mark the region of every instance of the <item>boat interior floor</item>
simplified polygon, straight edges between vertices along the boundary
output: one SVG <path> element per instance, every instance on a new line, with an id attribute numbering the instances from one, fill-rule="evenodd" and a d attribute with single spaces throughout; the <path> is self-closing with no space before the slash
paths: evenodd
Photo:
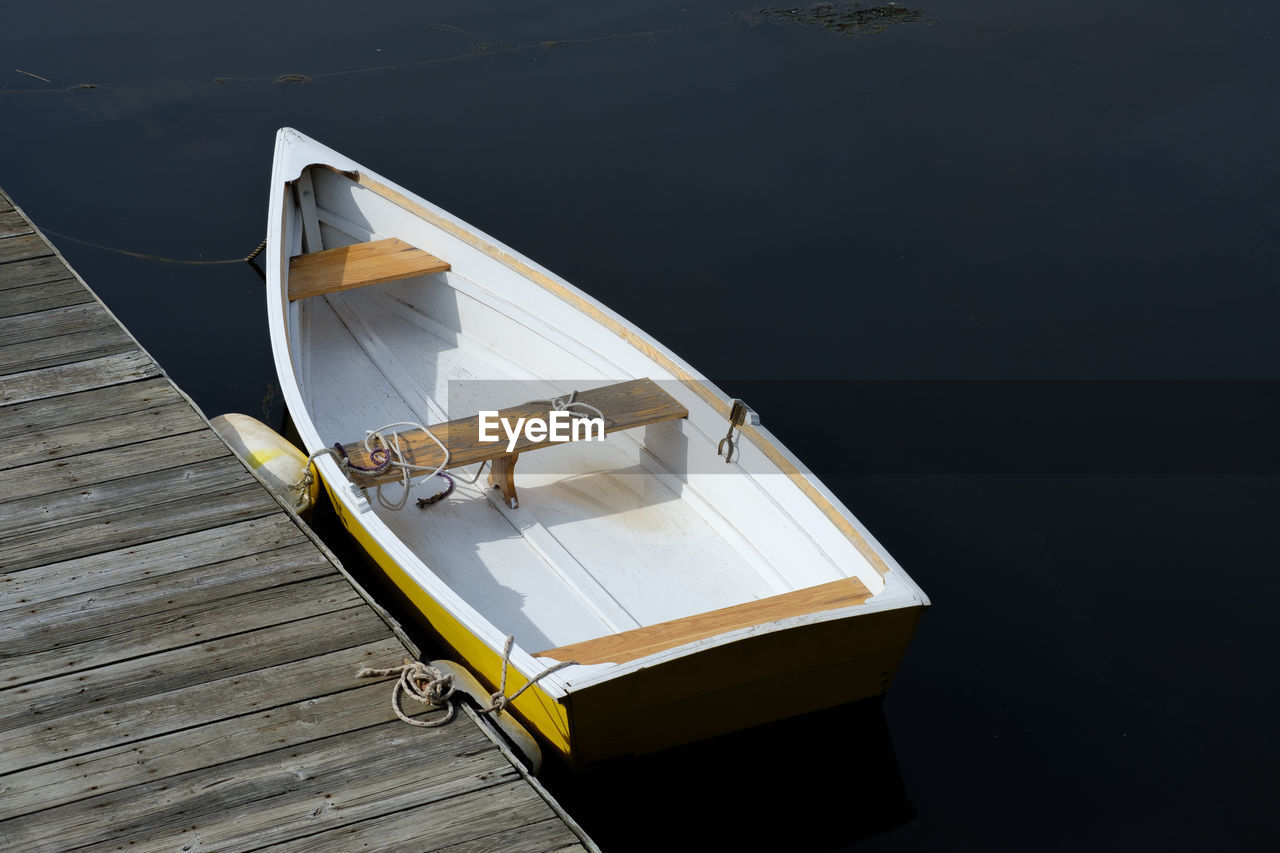
<path id="1" fill-rule="evenodd" d="M 372 510 L 444 582 L 503 632 L 514 634 L 524 648 L 550 648 L 767 597 L 796 588 L 751 545 L 749 540 L 677 476 L 665 471 L 644 448 L 645 429 L 682 429 L 681 422 L 667 422 L 590 441 L 550 447 L 520 456 L 520 507 L 506 507 L 483 475 L 472 485 L 464 481 L 477 474 L 475 467 L 454 469 L 457 487 L 450 497 L 423 509 L 412 498 L 400 509 L 387 508 L 400 498 L 400 484 L 383 485 L 381 498 L 369 489 Z M 538 396 L 560 395 L 575 389 L 543 383 L 487 344 L 375 287 L 306 299 L 303 388 L 321 436 L 332 445 L 394 422 L 434 423 L 459 416 L 459 407 L 498 408 Z M 428 497 L 442 488 L 441 481 L 418 481 L 413 497 Z M 582 380 L 604 386 L 618 379 L 593 373 L 584 363 Z M 459 380 L 487 380 L 468 384 L 476 398 L 459 400 Z M 818 549 L 797 558 L 830 563 Z M 845 576 L 829 565 L 822 577 L 833 579 Z"/>

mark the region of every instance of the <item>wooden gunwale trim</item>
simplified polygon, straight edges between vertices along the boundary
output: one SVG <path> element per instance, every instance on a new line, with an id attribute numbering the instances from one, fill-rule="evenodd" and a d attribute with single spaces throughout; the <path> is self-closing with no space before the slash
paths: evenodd
<path id="1" fill-rule="evenodd" d="M 424 219 L 468 245 L 522 275 L 576 308 L 610 330 L 646 356 L 662 365 L 727 420 L 731 403 L 721 399 L 700 379 L 694 376 L 623 323 L 544 273 L 397 191 L 371 178 L 362 171 L 353 176 L 357 184 Z M 801 492 L 815 504 L 882 577 L 891 569 L 880 555 L 851 523 L 790 459 L 750 425 L 743 425 L 740 431 L 794 482 Z M 327 167 L 349 177 L 352 173 Z"/>
<path id="2" fill-rule="evenodd" d="M 623 663 L 693 642 L 748 627 L 776 622 L 782 619 L 859 605 L 872 596 L 860 580 L 848 578 L 661 623 L 533 653 L 535 657 L 548 657 L 560 660 L 575 660 L 581 664 Z"/>

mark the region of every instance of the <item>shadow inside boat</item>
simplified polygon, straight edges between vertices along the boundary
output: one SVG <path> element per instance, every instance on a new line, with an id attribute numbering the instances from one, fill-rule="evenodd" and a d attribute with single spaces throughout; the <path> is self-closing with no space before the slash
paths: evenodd
<path id="1" fill-rule="evenodd" d="M 539 779 L 605 852 L 665 849 L 837 851 L 910 822 L 916 815 L 902 780 L 881 703 L 877 698 L 767 725 L 651 755 L 622 759 L 601 767 L 574 771 L 548 760 Z"/>

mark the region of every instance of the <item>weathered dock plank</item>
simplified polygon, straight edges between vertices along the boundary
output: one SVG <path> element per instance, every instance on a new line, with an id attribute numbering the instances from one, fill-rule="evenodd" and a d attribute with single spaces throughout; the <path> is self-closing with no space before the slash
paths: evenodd
<path id="1" fill-rule="evenodd" d="M 19 631 L 16 637 L 8 637 L 0 657 L 7 683 L 18 685 L 45 678 L 54 673 L 76 673 L 182 645 L 195 645 L 281 623 L 296 621 L 320 614 L 364 605 L 362 600 L 342 578 L 318 573 L 318 578 L 262 589 L 264 578 L 248 585 L 255 588 L 226 596 L 217 587 L 209 589 L 209 600 L 184 607 L 139 613 L 132 608 L 121 608 L 119 615 L 113 613 L 108 625 L 101 617 L 94 621 L 75 620 L 64 627 L 36 619 L 34 630 Z"/>
<path id="2" fill-rule="evenodd" d="M 261 518 L 173 537 L 119 550 L 95 553 L 88 556 L 40 566 L 40 571 L 0 575 L 0 607 L 21 606 L 16 602 L 51 600 L 103 590 L 144 578 L 163 578 L 166 574 L 243 558 L 307 542 L 306 538 L 286 516 L 270 515 Z"/>
<path id="3" fill-rule="evenodd" d="M 0 346 L 9 346 L 30 341 L 51 340 L 57 336 L 95 329 L 112 328 L 124 332 L 100 303 L 90 302 L 12 317 L 0 318 Z"/>
<path id="4" fill-rule="evenodd" d="M 314 548 L 305 543 L 175 572 L 141 577 L 128 582 L 61 597 L 22 602 L 0 587 L 0 609 L 10 602 L 13 606 L 0 611 L 0 656 L 22 655 L 23 641 L 48 630 L 53 639 L 30 644 L 31 651 L 65 647 L 78 642 L 78 636 L 91 640 L 103 635 L 98 625 L 105 617 L 112 620 L 111 632 L 122 631 L 122 623 L 136 618 L 152 618 L 160 614 L 180 615 L 186 608 L 199 608 L 202 604 L 258 591 L 265 585 L 276 587 L 286 578 L 291 582 L 333 577 L 324 565 L 314 560 Z"/>
<path id="5" fill-rule="evenodd" d="M 55 718 L 45 714 L 35 722 L 0 731 L 0 749 L 4 749 L 3 767 L 12 772 L 53 760 L 154 737 L 179 730 L 351 688 L 355 682 L 350 662 L 384 658 L 397 652 L 395 640 L 385 638 L 356 649 L 344 648 L 325 654 L 310 654 L 284 663 L 266 668 L 257 665 L 246 671 L 219 679 L 196 681 L 162 693 L 151 692 L 129 700 L 96 703 L 87 708 Z M 221 645 L 215 642 L 200 647 L 206 656 L 216 657 Z M 76 689 L 95 687 L 90 676 L 79 682 Z M 178 665 L 194 662 L 191 655 L 179 655 Z"/>
<path id="6" fill-rule="evenodd" d="M 7 236 L 0 240 L 0 263 L 29 259 L 53 254 L 45 242 L 40 236 L 29 230 L 26 234 L 20 234 L 13 236 Z"/>
<path id="7" fill-rule="evenodd" d="M 497 851 L 507 853 L 587 853 L 577 838 L 566 832 L 563 822 L 556 818 L 552 818 L 452 844 L 437 849 L 436 853 L 490 853 Z"/>
<path id="8" fill-rule="evenodd" d="M 475 850 L 508 851 L 506 846 L 493 846 L 493 836 L 476 837 L 474 827 L 480 824 L 506 830 L 542 821 L 549 816 L 546 804 L 538 799 L 526 788 L 513 784 L 505 784 L 472 791 L 457 800 L 447 813 L 427 816 L 403 812 L 297 840 L 276 848 L 283 853 L 321 850 L 344 851 L 362 849 L 411 849 L 429 851 L 449 849 L 470 842 Z M 540 851 L 557 851 L 572 850 L 579 840 L 567 832 L 562 822 L 557 833 L 542 831 L 542 847 L 531 848 Z"/>
<path id="9" fill-rule="evenodd" d="M 377 814 L 431 804 L 496 784 L 517 775 L 513 767 L 494 768 L 483 755 L 491 745 L 475 728 L 449 736 L 459 748 L 446 751 L 425 750 L 417 760 L 407 761 L 405 753 L 414 739 L 421 741 L 432 738 L 400 724 L 383 725 L 274 751 L 136 786 L 121 792 L 88 798 L 4 823 L 9 842 L 25 850 L 60 850 L 127 840 L 130 849 L 151 850 L 250 850 L 333 826 L 346 825 Z M 107 826 L 98 817 L 105 807 L 121 812 L 119 820 Z M 429 827 L 423 815 L 419 831 Z"/>
<path id="10" fill-rule="evenodd" d="M 0 440 L 49 429 L 65 430 L 89 424 L 92 431 L 100 429 L 102 418 L 139 413 L 144 414 L 166 404 L 177 404 L 186 402 L 163 377 L 150 380 L 89 390 L 52 399 L 48 398 L 0 408 Z M 83 452 L 85 445 L 78 443 L 71 448 L 76 452 Z M 204 422 L 192 412 L 197 429 Z M 17 464 L 27 464 L 35 460 L 18 458 Z M 64 446 L 60 439 L 55 446 Z"/>
<path id="11" fill-rule="evenodd" d="M 204 431 L 144 441 L 116 448 L 79 454 L 73 459 L 57 459 L 0 470 L 0 494 L 9 502 L 33 495 L 54 494 L 63 490 L 114 481 L 148 470 L 162 470 L 225 458 L 225 445 L 214 435 Z"/>
<path id="12" fill-rule="evenodd" d="M 41 312 L 62 307 L 92 302 L 92 297 L 79 282 L 71 278 L 50 282 L 0 288 L 0 317 L 13 317 Z M 0 264 L 0 272 L 6 267 L 13 264 Z"/>
<path id="13" fill-rule="evenodd" d="M 173 501 L 256 484 L 238 460 L 224 456 L 189 465 L 134 474 L 110 481 L 82 485 L 68 489 L 0 503 L 0 517 L 7 518 L 14 527 L 29 532 L 122 514 L 137 514 Z"/>
<path id="14" fill-rule="evenodd" d="M 362 687 L 321 696 L 174 733 L 52 762 L 6 778 L 4 796 L 0 798 L 0 820 L 85 798 L 109 793 L 138 784 L 138 766 L 144 767 L 148 779 L 168 777 L 279 749 L 282 743 L 294 746 L 387 722 L 385 684 L 367 684 Z"/>
<path id="15" fill-rule="evenodd" d="M 299 661 L 345 650 L 358 661 L 364 659 L 352 651 L 390 642 L 384 625 L 367 609 L 353 608 L 326 614 L 292 624 L 275 626 L 190 647 L 183 647 L 99 668 L 91 673 L 60 674 L 25 686 L 8 687 L 0 695 L 0 732 L 32 726 L 49 725 L 52 720 L 106 708 L 119 713 L 130 703 L 146 697 L 167 696 L 192 684 L 234 681 L 235 677 L 274 667 L 288 667 Z M 51 745 L 47 760 L 66 756 Z M 243 713 L 259 710 L 238 705 L 234 710 Z M 7 768 L 8 756 L 3 757 L 0 768 Z M 348 688 L 353 686 L 349 678 L 341 683 Z M 395 650 L 394 643 L 384 649 Z"/>
<path id="16" fill-rule="evenodd" d="M 20 214 L 10 209 L 4 212 L 0 212 L 0 238 L 35 233 L 32 225 Z"/>
<path id="17" fill-rule="evenodd" d="M 147 355 L 138 349 L 126 352 L 92 358 L 74 363 L 14 373 L 0 378 L 0 405 L 10 405 L 153 377 L 160 374 L 158 367 Z"/>
<path id="18" fill-rule="evenodd" d="M 131 350 L 135 345 L 130 336 L 115 324 L 98 327 L 4 346 L 0 346 L 0 375 L 47 367 L 59 366 L 77 361 L 88 355 L 116 355 Z"/>
<path id="19" fill-rule="evenodd" d="M 30 851 L 80 849 L 176 850 L 348 849 L 583 850 L 595 847 L 467 709 L 446 727 L 419 730 L 397 721 L 389 703 L 390 683 L 355 678 L 358 667 L 394 665 L 411 653 L 381 613 L 245 467 L 26 219 L 0 194 L 0 438 L 7 451 L 0 460 L 0 848 Z"/>
<path id="20" fill-rule="evenodd" d="M 73 282 L 80 284 L 69 272 L 67 267 L 59 257 L 48 256 L 23 261 L 0 264 L 0 291 L 18 287 L 34 287 L 51 282 Z M 82 285 L 76 288 L 86 302 L 94 302 L 93 297 Z"/>
<path id="21" fill-rule="evenodd" d="M 65 524 L 48 529 L 9 535 L 0 541 L 0 571 L 15 571 L 37 567 L 55 560 L 67 559 L 130 546 L 264 516 L 278 511 L 279 506 L 256 482 L 210 495 L 200 495 L 159 505 L 154 513 L 117 513 L 103 518 Z"/>
<path id="22" fill-rule="evenodd" d="M 143 441 L 166 436 L 191 433 L 201 429 L 204 422 L 186 403 L 176 402 L 169 405 L 158 405 L 145 411 L 129 413 L 32 431 L 20 447 L 11 448 L 11 453 L 0 458 L 0 470 L 23 466 L 39 460 L 62 459 L 90 451 L 127 446 L 132 440 Z"/>

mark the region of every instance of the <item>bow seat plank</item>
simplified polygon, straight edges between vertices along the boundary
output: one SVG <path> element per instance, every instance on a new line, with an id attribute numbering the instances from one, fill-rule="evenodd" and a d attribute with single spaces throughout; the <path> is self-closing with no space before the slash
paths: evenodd
<path id="1" fill-rule="evenodd" d="M 515 462 L 519 454 L 558 444 L 549 437 L 540 440 L 530 439 L 522 429 L 513 449 L 507 450 L 509 439 L 501 425 L 489 432 L 500 436 L 497 441 L 480 441 L 480 418 L 478 414 L 429 426 L 429 430 L 450 450 L 446 470 L 490 460 L 491 464 L 490 483 L 502 489 L 504 498 L 513 506 L 517 506 L 513 477 Z M 688 410 L 651 379 L 642 378 L 584 391 L 577 395 L 576 402 L 593 406 L 602 413 L 605 434 L 686 417 Z M 350 462 L 346 475 L 358 487 L 368 487 L 401 480 L 400 469 L 390 466 L 378 471 L 363 471 L 358 468 L 376 468 L 377 462 L 365 448 L 363 439 L 341 445 Z M 445 458 L 442 450 L 430 436 L 417 428 L 396 433 L 404 462 L 430 469 L 439 466 Z M 544 400 L 525 403 L 499 410 L 496 415 L 514 426 L 520 418 L 539 418 L 550 421 L 551 407 Z"/>
<path id="2" fill-rule="evenodd" d="M 289 260 L 288 294 L 290 301 L 391 281 L 451 270 L 450 264 L 397 238 L 390 238 L 299 255 Z"/>

